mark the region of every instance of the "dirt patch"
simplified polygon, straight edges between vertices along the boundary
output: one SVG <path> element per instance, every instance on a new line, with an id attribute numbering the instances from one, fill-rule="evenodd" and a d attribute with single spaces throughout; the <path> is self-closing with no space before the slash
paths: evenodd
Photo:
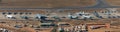
<path id="1" fill-rule="evenodd" d="M 120 0 L 105 0 L 111 5 L 116 6 L 120 6 Z"/>
<path id="2" fill-rule="evenodd" d="M 89 6 L 94 5 L 96 1 L 94 0 L 2 0 L 3 5 L 2 3 L 0 7 L 5 7 L 3 8 L 11 7 L 15 7 L 19 8 L 17 7 L 22 8 L 27 8 L 25 7 L 29 8 L 32 8 L 37 7 L 37 8 L 41 7 L 46 8 L 47 7 L 48 8 L 59 7 L 63 7 L 76 6 Z"/>

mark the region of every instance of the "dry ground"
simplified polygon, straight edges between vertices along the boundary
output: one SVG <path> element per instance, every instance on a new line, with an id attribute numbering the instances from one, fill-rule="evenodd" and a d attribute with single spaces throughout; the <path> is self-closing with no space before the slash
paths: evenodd
<path id="1" fill-rule="evenodd" d="M 0 24 L 0 28 L 3 28 L 9 30 L 13 32 L 34 32 L 36 31 L 31 28 L 28 28 L 24 27 L 26 28 L 17 29 L 13 27 L 6 24 Z"/>
<path id="2" fill-rule="evenodd" d="M 5 7 L 3 8 L 12 7 L 17 7 L 21 8 L 26 7 L 31 8 L 38 7 L 36 8 L 41 7 L 47 8 L 45 7 L 49 8 L 58 7 L 62 7 L 75 6 L 90 6 L 95 4 L 95 0 L 2 0 L 0 7 Z"/>
<path id="3" fill-rule="evenodd" d="M 120 6 L 120 0 L 106 0 L 108 3 L 114 6 Z"/>
<path id="4" fill-rule="evenodd" d="M 63 7 L 76 6 L 82 6 L 80 7 L 86 6 L 90 6 L 95 5 L 96 1 L 94 0 L 2 0 L 0 4 L 1 4 L 0 7 L 6 8 L 10 7 L 23 8 L 40 8 L 40 7 L 44 8 L 48 8 L 59 7 Z M 119 5 L 120 1 L 120 0 L 105 0 L 111 5 L 116 6 L 120 6 L 120 3 Z"/>

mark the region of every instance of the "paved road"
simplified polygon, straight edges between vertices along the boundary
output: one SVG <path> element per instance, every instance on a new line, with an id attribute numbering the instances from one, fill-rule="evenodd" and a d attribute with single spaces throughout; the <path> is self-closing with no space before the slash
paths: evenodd
<path id="1" fill-rule="evenodd" d="M 14 10 L 12 9 L 17 10 L 67 10 L 78 9 L 82 10 L 93 9 L 102 8 L 100 9 L 109 8 L 120 8 L 120 6 L 112 6 L 108 4 L 105 0 L 96 0 L 97 3 L 96 4 L 92 6 L 80 7 L 65 7 L 53 8 L 0 8 L 0 10 Z"/>

